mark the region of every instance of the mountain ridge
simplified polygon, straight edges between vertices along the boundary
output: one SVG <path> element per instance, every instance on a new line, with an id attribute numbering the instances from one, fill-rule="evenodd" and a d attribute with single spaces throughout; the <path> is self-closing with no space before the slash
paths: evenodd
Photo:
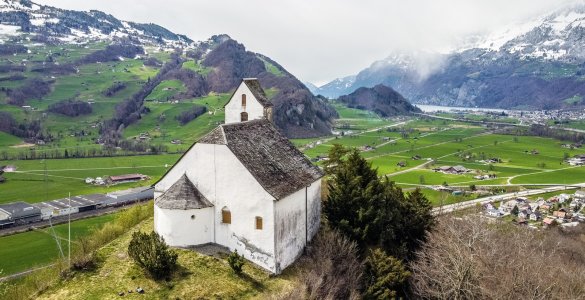
<path id="1" fill-rule="evenodd" d="M 350 94 L 341 96 L 338 99 L 339 102 L 343 103 L 349 107 L 359 109 L 372 111 L 382 117 L 387 117 L 407 114 L 415 112 L 421 112 L 421 110 L 414 106 L 399 93 L 390 87 L 380 84 L 379 84 L 371 88 L 361 87 Z"/>
<path id="2" fill-rule="evenodd" d="M 258 77 L 263 87 L 271 92 L 270 97 L 274 104 L 274 124 L 289 137 L 302 138 L 331 134 L 332 119 L 338 115 L 329 104 L 313 95 L 300 81 L 279 64 L 265 55 L 249 51 L 240 43 L 225 34 L 214 35 L 207 40 L 195 42 L 185 36 L 176 34 L 158 25 L 137 23 L 119 20 L 112 16 L 96 10 L 85 12 L 67 10 L 36 4 L 30 1 L 1 0 L 0 5 L 0 35 L 5 36 L 5 43 L 0 45 L 0 58 L 4 65 L 0 66 L 0 103 L 8 115 L 15 114 L 2 128 L 8 132 L 19 132 L 14 127 L 29 125 L 20 122 L 32 122 L 30 118 L 8 106 L 30 106 L 30 100 L 43 107 L 54 103 L 42 104 L 47 97 L 53 99 L 55 93 L 61 94 L 59 87 L 66 83 L 59 79 L 66 77 L 99 77 L 103 72 L 101 66 L 106 65 L 115 73 L 114 65 L 122 65 L 122 72 L 131 73 L 130 65 L 142 66 L 143 70 L 129 77 L 133 82 L 121 82 L 113 80 L 107 90 L 98 93 L 109 95 L 98 105 L 103 106 L 107 103 L 115 103 L 114 112 L 107 115 L 112 119 L 93 118 L 89 109 L 85 110 L 87 122 L 99 124 L 101 138 L 95 142 L 116 146 L 125 145 L 122 139 L 124 128 L 136 123 L 149 114 L 150 110 L 145 104 L 146 98 L 161 84 L 175 80 L 185 85 L 185 90 L 174 92 L 165 101 L 181 101 L 217 93 L 225 94 L 236 88 L 244 77 Z M 78 91 L 61 98 L 60 111 L 76 111 L 71 105 L 78 105 L 80 100 L 94 102 L 95 93 L 87 95 L 87 86 L 71 87 Z M 36 129 L 21 138 L 51 142 L 56 135 L 43 126 L 43 117 L 39 116 L 32 127 Z M 144 68 L 154 68 L 160 76 L 143 76 Z M 95 69 L 92 74 L 85 71 L 90 65 Z M 132 86 L 133 94 L 127 94 L 128 86 Z M 28 90 L 37 90 L 43 93 L 29 93 Z M 113 79 L 102 77 L 104 82 Z M 192 67 L 184 68 L 186 62 Z M 141 85 L 140 90 L 136 90 L 137 84 Z"/>

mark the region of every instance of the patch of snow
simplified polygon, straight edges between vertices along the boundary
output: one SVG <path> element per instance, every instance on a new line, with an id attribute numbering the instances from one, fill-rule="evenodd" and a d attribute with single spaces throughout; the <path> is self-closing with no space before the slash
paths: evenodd
<path id="1" fill-rule="evenodd" d="M 21 27 L 19 26 L 12 25 L 8 25 L 0 24 L 0 35 L 8 35 L 6 36 L 13 35 L 19 35 Z"/>

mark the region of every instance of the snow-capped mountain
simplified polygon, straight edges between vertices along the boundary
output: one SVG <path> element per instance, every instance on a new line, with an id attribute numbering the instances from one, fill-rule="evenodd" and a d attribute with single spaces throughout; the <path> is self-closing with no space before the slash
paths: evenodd
<path id="1" fill-rule="evenodd" d="M 320 94 L 328 97 L 335 97 L 340 95 L 349 94 L 344 92 L 353 87 L 355 82 L 356 76 L 352 75 L 341 78 L 338 78 L 324 85 L 311 91 L 316 95 Z"/>
<path id="2" fill-rule="evenodd" d="M 6 37 L 24 35 L 31 35 L 28 39 L 37 39 L 43 42 L 53 42 L 82 43 L 94 40 L 132 39 L 145 44 L 151 44 L 171 46 L 185 46 L 192 43 L 192 40 L 183 35 L 176 34 L 158 25 L 129 22 L 119 20 L 111 15 L 99 11 L 93 10 L 86 12 L 61 9 L 53 7 L 40 5 L 27 0 L 0 0 L 0 35 Z"/>
<path id="3" fill-rule="evenodd" d="M 559 10 L 551 14 L 539 17 L 520 23 L 509 25 L 506 29 L 494 32 L 476 43 L 473 48 L 504 52 L 511 54 L 516 54 L 520 57 L 525 58 L 540 58 L 550 60 L 564 60 L 571 61 L 585 59 L 585 40 L 582 38 L 585 33 L 585 5 L 580 4 L 570 6 Z M 467 50 L 465 47 L 457 51 Z"/>
<path id="4" fill-rule="evenodd" d="M 585 78 L 585 5 L 579 4 L 562 8 L 557 11 L 519 23 L 510 25 L 500 30 L 487 35 L 470 37 L 461 47 L 447 54 L 429 54 L 422 56 L 418 53 L 393 55 L 372 65 L 359 73 L 349 87 L 341 86 L 338 79 L 318 89 L 325 96 L 332 97 L 347 94 L 360 87 L 371 87 L 381 83 L 391 86 L 413 102 L 430 104 L 497 107 L 508 108 L 554 108 L 572 105 L 585 105 L 585 101 L 575 99 L 585 99 L 585 87 L 582 83 Z"/>

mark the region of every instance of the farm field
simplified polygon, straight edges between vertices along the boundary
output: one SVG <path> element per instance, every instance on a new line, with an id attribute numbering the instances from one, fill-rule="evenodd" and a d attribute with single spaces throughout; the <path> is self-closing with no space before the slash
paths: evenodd
<path id="1" fill-rule="evenodd" d="M 74 195 L 97 193 L 104 193 L 139 186 L 145 186 L 153 183 L 161 177 L 175 162 L 180 156 L 179 154 L 166 154 L 162 155 L 155 155 L 67 159 L 27 160 L 17 161 L 0 161 L 0 165 L 14 165 L 18 168 L 17 172 L 4 174 L 7 180 L 0 188 L 0 203 L 6 203 L 16 201 L 24 201 L 32 203 L 67 197 L 69 192 Z M 118 175 L 130 173 L 140 173 L 150 176 L 149 180 L 132 183 L 127 183 L 110 186 L 96 186 L 87 184 L 83 181 L 88 177 L 102 177 L 106 175 Z M 44 174 L 45 162 L 47 169 L 47 179 L 46 183 Z"/>
<path id="2" fill-rule="evenodd" d="M 464 187 L 472 185 L 557 184 L 573 184 L 585 181 L 585 168 L 568 166 L 563 159 L 585 152 L 578 149 L 561 148 L 562 141 L 547 138 L 494 134 L 484 127 L 463 122 L 413 117 L 383 119 L 370 112 L 345 107 L 333 103 L 341 118 L 336 121 L 334 130 L 342 134 L 317 138 L 291 140 L 309 157 L 320 164 L 319 158 L 325 157 L 335 143 L 360 149 L 363 156 L 377 168 L 380 176 L 387 176 L 398 184 L 410 188 L 417 186 L 426 187 L 446 184 L 451 186 Z M 0 165 L 15 164 L 19 172 L 5 174 L 7 181 L 0 190 L 0 204 L 20 200 L 35 202 L 65 197 L 69 191 L 73 195 L 106 192 L 153 183 L 179 158 L 179 154 L 101 158 L 71 159 L 47 159 L 47 183 L 44 179 L 44 164 L 41 160 L 0 161 Z M 190 145 L 220 123 L 224 115 L 222 108 L 229 98 L 230 94 L 213 94 L 205 97 L 184 100 L 180 103 L 161 102 L 156 100 L 146 102 L 151 112 L 124 130 L 124 138 L 133 139 L 147 133 L 152 144 L 165 144 L 169 151 L 180 153 L 187 150 Z M 150 176 L 150 181 L 106 187 L 89 186 L 83 182 L 85 177 L 139 173 Z M 206 106 L 209 111 L 182 127 L 175 116 L 194 104 Z M 460 165 L 472 171 L 462 174 L 445 174 L 432 170 L 437 167 Z M 0 145 L 3 150 L 21 141 L 7 134 L 0 134 Z M 179 82 L 165 81 L 153 93 L 163 93 L 165 88 L 180 89 Z M 448 196 L 440 201 L 451 203 L 468 199 Z M 473 177 L 488 174 L 497 176 L 488 180 L 480 180 Z M 497 157 L 501 162 L 487 164 L 484 160 Z M 429 192 L 429 197 L 437 204 L 438 195 Z M 178 139 L 178 143 L 170 142 Z"/>
<path id="3" fill-rule="evenodd" d="M 8 236 L 0 237 L 0 257 L 1 255 L 0 263 L 1 277 L 48 264 L 60 256 L 59 249 L 53 236 L 50 227 Z M 75 246 L 75 240 L 83 236 L 87 235 L 93 230 L 111 221 L 116 217 L 117 213 L 95 217 L 71 222 L 71 228 L 72 246 Z M 61 246 L 65 255 L 67 255 L 68 245 L 66 240 L 68 236 L 68 224 L 54 225 L 54 229 L 57 235 L 61 240 Z"/>
<path id="4" fill-rule="evenodd" d="M 184 100 L 179 103 L 163 103 L 147 102 L 146 107 L 150 109 L 150 113 L 144 116 L 142 119 L 126 128 L 124 132 L 124 138 L 135 138 L 142 133 L 148 133 L 150 137 L 150 142 L 154 144 L 163 144 L 168 146 L 169 151 L 184 151 L 194 142 L 210 131 L 223 121 L 225 114 L 222 107 L 229 101 L 230 94 L 215 94 L 204 97 Z M 185 111 L 194 105 L 206 106 L 207 112 L 185 125 L 181 125 L 176 118 L 180 113 Z M 171 144 L 171 140 L 180 140 L 183 144 Z"/>
<path id="5" fill-rule="evenodd" d="M 382 125 L 367 125 L 346 135 L 315 140 L 313 139 L 293 141 L 305 154 L 314 159 L 326 157 L 329 150 L 335 143 L 360 149 L 363 156 L 377 168 L 380 176 L 387 176 L 401 186 L 408 189 L 418 186 L 426 188 L 445 184 L 466 189 L 472 184 L 478 186 L 504 186 L 520 184 L 573 184 L 585 182 L 585 167 L 571 167 L 564 160 L 575 155 L 585 153 L 585 150 L 561 148 L 563 142 L 555 139 L 529 136 L 518 136 L 495 134 L 480 126 L 468 124 L 456 121 L 434 120 L 416 118 L 408 120 L 388 120 Z M 471 196 L 454 196 L 449 193 L 423 189 L 434 205 L 447 204 L 469 200 Z M 432 169 L 442 166 L 458 166 L 466 167 L 470 172 L 459 174 L 445 174 Z M 341 116 L 348 115 L 358 118 L 369 118 L 367 114 L 359 114 L 348 109 L 339 111 Z M 488 174 L 495 175 L 495 178 L 481 180 L 473 177 Z M 489 163 L 485 161 L 496 157 L 500 162 Z"/>

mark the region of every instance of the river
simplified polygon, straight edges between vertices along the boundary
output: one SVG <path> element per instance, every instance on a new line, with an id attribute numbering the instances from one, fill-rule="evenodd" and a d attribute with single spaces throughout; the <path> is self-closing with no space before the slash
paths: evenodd
<path id="1" fill-rule="evenodd" d="M 434 105 L 430 105 L 414 104 L 415 106 L 419 108 L 424 112 L 432 112 L 443 111 L 447 112 L 458 111 L 475 111 L 496 112 L 509 112 L 510 110 L 503 109 L 483 108 L 461 107 L 438 106 Z"/>

